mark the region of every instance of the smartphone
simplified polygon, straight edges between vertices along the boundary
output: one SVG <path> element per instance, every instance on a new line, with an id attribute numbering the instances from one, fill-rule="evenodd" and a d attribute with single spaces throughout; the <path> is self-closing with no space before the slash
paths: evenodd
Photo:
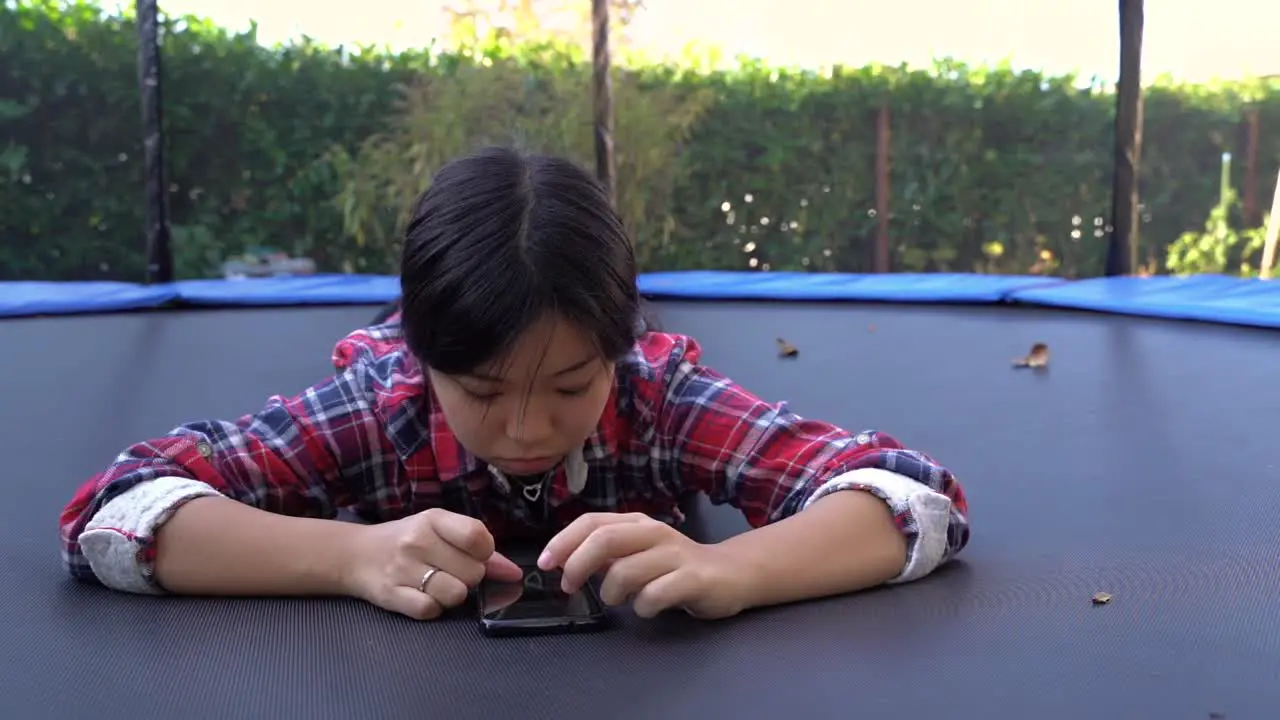
<path id="1" fill-rule="evenodd" d="M 596 589 L 589 582 L 573 593 L 565 593 L 561 588 L 561 573 L 557 571 L 543 571 L 534 566 L 522 566 L 523 581 L 511 583 L 484 581 L 478 589 L 477 596 L 481 629 L 486 635 L 495 636 L 569 633 L 600 630 L 608 627 L 609 613 Z"/>

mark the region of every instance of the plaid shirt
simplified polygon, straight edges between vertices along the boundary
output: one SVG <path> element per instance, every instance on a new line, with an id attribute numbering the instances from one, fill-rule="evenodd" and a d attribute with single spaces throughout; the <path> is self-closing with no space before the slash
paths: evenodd
<path id="1" fill-rule="evenodd" d="M 408 352 L 395 315 L 385 324 L 356 331 L 337 344 L 333 356 L 336 374 L 293 397 L 272 397 L 261 411 L 233 421 L 198 421 L 125 449 L 110 466 L 81 486 L 60 516 L 63 556 L 69 572 L 78 579 L 105 582 L 102 562 L 120 562 L 121 551 L 87 552 L 86 530 L 109 534 L 112 542 L 122 542 L 138 579 L 159 592 L 151 576 L 155 529 L 182 502 L 201 493 L 179 493 L 148 517 L 103 511 L 113 500 L 174 479 L 276 514 L 330 518 L 347 508 L 369 521 L 388 521 L 435 507 L 479 516 L 500 540 L 557 529 L 587 511 L 640 512 L 673 524 L 682 520 L 677 503 L 688 492 L 704 492 L 713 503 L 734 505 L 756 527 L 793 515 L 826 491 L 856 489 L 871 491 L 888 502 L 913 554 L 927 544 L 933 554 L 915 576 L 927 573 L 959 552 L 968 542 L 967 501 L 954 475 L 930 459 L 873 430 L 855 433 L 792 413 L 784 404 L 768 404 L 699 362 L 701 348 L 690 337 L 652 332 L 644 335 L 617 368 L 613 392 L 595 431 L 585 442 L 579 462 L 585 463 L 586 483 L 574 488 L 562 462 L 547 490 L 546 517 L 538 517 L 487 463 L 467 451 L 450 430 L 419 364 Z"/>

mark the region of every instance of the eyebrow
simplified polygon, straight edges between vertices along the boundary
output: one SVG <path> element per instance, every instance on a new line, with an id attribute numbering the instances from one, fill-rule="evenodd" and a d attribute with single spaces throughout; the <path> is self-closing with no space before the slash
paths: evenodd
<path id="1" fill-rule="evenodd" d="M 557 378 L 574 373 L 586 367 L 598 359 L 594 356 L 589 356 L 553 373 L 552 376 Z M 466 373 L 466 376 L 482 381 L 498 383 L 503 382 L 505 378 L 502 378 L 480 372 Z"/>

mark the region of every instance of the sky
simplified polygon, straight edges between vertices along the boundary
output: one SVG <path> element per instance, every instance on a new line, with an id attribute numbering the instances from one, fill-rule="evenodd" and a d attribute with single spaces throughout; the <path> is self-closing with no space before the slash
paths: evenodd
<path id="1" fill-rule="evenodd" d="M 927 65 L 932 58 L 947 56 L 974 64 L 1009 61 L 1015 66 L 1058 74 L 1074 72 L 1085 77 L 1115 78 L 1118 66 L 1117 0 L 788 0 L 650 0 L 631 30 L 636 45 L 653 54 L 676 54 L 690 42 L 718 46 L 728 57 L 746 53 L 779 64 L 811 66 L 870 63 Z M 1280 3 L 1257 0 L 1146 0 L 1143 80 L 1165 73 L 1189 82 L 1280 73 Z M 244 28 L 252 18 L 258 22 L 261 40 L 269 44 L 306 34 L 328 44 L 362 42 L 401 48 L 427 45 L 447 27 L 442 3 L 425 0 L 369 0 L 344 6 L 304 0 L 160 0 L 161 9 L 170 14 L 195 14 L 210 18 L 227 28 Z"/>

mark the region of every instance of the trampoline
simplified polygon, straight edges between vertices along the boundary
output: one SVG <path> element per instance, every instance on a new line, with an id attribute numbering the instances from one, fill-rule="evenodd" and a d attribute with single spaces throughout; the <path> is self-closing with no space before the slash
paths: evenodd
<path id="1" fill-rule="evenodd" d="M 195 418 L 239 416 L 275 393 L 294 393 L 326 374 L 332 343 L 371 318 L 396 291 L 394 278 L 330 278 L 137 285 L 0 284 L 2 403 L 4 596 L 0 602 L 0 716 L 18 718 L 616 718 L 1208 718 L 1270 718 L 1280 713 L 1280 386 L 1280 286 L 1218 277 L 1084 280 L 932 275 L 864 276 L 684 273 L 641 278 L 666 329 L 699 337 L 708 362 L 766 398 L 854 428 L 879 427 L 936 456 L 960 475 L 972 504 L 973 540 L 960 559 L 916 584 L 759 611 L 711 624 L 676 615 L 643 622 L 623 611 L 618 629 L 594 635 L 498 639 L 482 638 L 471 615 L 418 624 L 353 600 L 162 598 L 131 596 L 73 582 L 59 565 L 55 518 L 74 488 L 129 443 Z M 746 529 L 734 510 L 698 505 L 687 531 L 714 540 Z M 1048 343 L 1053 357 L 1046 371 L 1014 370 L 1009 362 L 1036 342 Z M 778 358 L 777 335 L 799 348 L 798 358 Z M 266 350 L 272 362 L 254 362 L 245 349 Z"/>

